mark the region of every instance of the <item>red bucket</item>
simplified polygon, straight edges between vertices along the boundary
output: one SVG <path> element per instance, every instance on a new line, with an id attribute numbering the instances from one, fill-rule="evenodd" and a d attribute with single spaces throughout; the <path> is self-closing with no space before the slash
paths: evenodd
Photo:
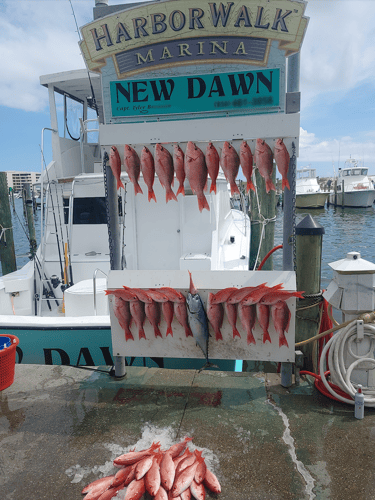
<path id="1" fill-rule="evenodd" d="M 3 336 L 0 336 L 0 340 L 5 337 L 11 339 L 11 345 L 0 350 L 0 391 L 5 389 L 11 385 L 14 380 L 15 368 L 16 352 L 16 348 L 19 343 L 19 340 L 16 336 L 8 334 L 4 334 Z"/>

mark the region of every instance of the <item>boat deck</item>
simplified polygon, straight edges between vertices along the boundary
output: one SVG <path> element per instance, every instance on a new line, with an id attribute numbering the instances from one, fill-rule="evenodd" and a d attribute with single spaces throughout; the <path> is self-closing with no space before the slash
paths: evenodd
<path id="1" fill-rule="evenodd" d="M 222 485 L 221 495 L 207 494 L 207 498 L 218 498 L 223 500 L 330 499 L 374 499 L 374 472 L 375 410 L 366 408 L 364 420 L 355 420 L 352 407 L 324 398 L 308 381 L 287 390 L 280 386 L 278 374 L 182 370 L 170 370 L 154 368 L 129 367 L 126 379 L 116 381 L 104 373 L 61 366 L 16 365 L 15 383 L 0 393 L 0 458 L 2 499 L 26 498 L 30 500 L 55 499 L 81 499 L 81 489 L 90 482 L 115 470 L 110 463 L 125 447 L 149 440 L 159 440 L 168 435 L 175 442 L 187 435 L 193 436 L 193 443 L 200 448 L 204 448 Z"/>

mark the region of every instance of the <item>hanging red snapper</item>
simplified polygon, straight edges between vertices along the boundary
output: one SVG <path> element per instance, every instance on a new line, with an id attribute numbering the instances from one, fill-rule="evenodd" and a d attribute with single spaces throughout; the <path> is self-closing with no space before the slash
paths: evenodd
<path id="1" fill-rule="evenodd" d="M 140 166 L 143 176 L 144 181 L 148 189 L 148 201 L 154 200 L 156 202 L 156 198 L 155 194 L 153 190 L 153 185 L 155 176 L 155 172 L 154 159 L 151 152 L 146 146 L 142 150 L 140 162 Z"/>
<path id="2" fill-rule="evenodd" d="M 140 160 L 138 155 L 136 151 L 129 145 L 125 145 L 124 150 L 124 164 L 130 180 L 133 183 L 135 195 L 139 193 L 144 194 L 138 182 L 140 174 Z"/>
<path id="3" fill-rule="evenodd" d="M 276 291 L 270 292 L 265 294 L 259 301 L 259 303 L 267 305 L 272 305 L 281 300 L 285 301 L 292 297 L 296 297 L 302 299 L 306 298 L 303 295 L 304 292 L 290 292 L 286 290 L 278 290 Z"/>
<path id="4" fill-rule="evenodd" d="M 225 176 L 227 180 L 230 184 L 231 190 L 231 194 L 240 193 L 237 185 L 236 184 L 236 179 L 239 171 L 240 159 L 234 147 L 227 141 L 225 141 L 223 147 L 220 162 Z"/>
<path id="5" fill-rule="evenodd" d="M 193 336 L 193 334 L 190 327 L 188 323 L 188 317 L 187 313 L 186 304 L 184 301 L 183 303 L 177 302 L 173 302 L 174 310 L 174 315 L 175 313 L 177 319 L 180 324 L 184 328 L 186 337 Z"/>
<path id="6" fill-rule="evenodd" d="M 258 138 L 256 142 L 255 159 L 256 165 L 259 171 L 260 175 L 264 178 L 266 185 L 266 191 L 268 194 L 270 190 L 277 191 L 273 183 L 271 178 L 273 169 L 273 158 L 272 151 L 268 145 L 264 140 Z"/>
<path id="7" fill-rule="evenodd" d="M 235 287 L 229 287 L 224 289 L 223 289 L 218 292 L 212 297 L 211 298 L 210 303 L 213 304 L 217 304 L 226 302 L 233 293 L 238 291 L 239 289 Z"/>
<path id="8" fill-rule="evenodd" d="M 263 332 L 263 343 L 267 342 L 268 340 L 271 344 L 271 339 L 268 331 L 269 323 L 269 319 L 270 313 L 269 306 L 257 303 L 256 306 L 256 311 L 258 320 Z"/>
<path id="9" fill-rule="evenodd" d="M 166 191 L 166 202 L 173 200 L 177 201 L 176 195 L 173 192 L 171 187 L 174 183 L 174 174 L 173 159 L 170 153 L 165 147 L 158 143 L 155 147 L 155 170 L 161 184 Z"/>
<path id="10" fill-rule="evenodd" d="M 159 337 L 163 338 L 159 328 L 160 323 L 161 319 L 161 314 L 160 307 L 159 303 L 153 301 L 149 304 L 150 303 L 145 303 L 145 314 L 147 318 L 152 326 L 154 330 L 155 338 Z"/>
<path id="11" fill-rule="evenodd" d="M 208 173 L 205 158 L 203 153 L 193 142 L 189 141 L 186 148 L 185 155 L 185 164 L 184 162 L 186 176 L 190 184 L 193 193 L 197 195 L 198 201 L 198 207 L 201 213 L 203 209 L 210 210 L 207 200 L 203 192 L 207 181 L 207 177 Z"/>
<path id="12" fill-rule="evenodd" d="M 233 337 L 234 339 L 237 335 L 240 339 L 241 337 L 236 325 L 237 319 L 237 308 L 236 304 L 230 304 L 226 301 L 224 304 L 225 311 L 229 322 L 232 327 Z"/>
<path id="13" fill-rule="evenodd" d="M 222 334 L 220 329 L 221 329 L 223 323 L 224 313 L 224 309 L 222 303 L 213 304 L 212 301 L 214 294 L 209 292 L 208 298 L 207 311 L 207 316 L 209 321 L 215 332 L 216 340 L 223 340 Z"/>
<path id="14" fill-rule="evenodd" d="M 214 145 L 210 141 L 207 146 L 206 151 L 205 157 L 208 173 L 211 179 L 211 183 L 210 192 L 214 192 L 216 194 L 217 191 L 216 186 L 216 182 L 219 171 L 220 162 L 220 158 L 218 153 Z"/>
<path id="15" fill-rule="evenodd" d="M 143 338 L 147 339 L 146 338 L 143 326 L 145 321 L 145 314 L 144 303 L 139 300 L 135 300 L 137 301 L 130 301 L 130 311 L 136 325 L 138 329 L 139 339 Z"/>
<path id="16" fill-rule="evenodd" d="M 129 301 L 126 301 L 119 297 L 115 296 L 114 309 L 114 313 L 119 323 L 120 327 L 124 330 L 125 334 L 125 341 L 131 340 L 135 340 L 130 329 L 132 318 L 130 311 Z"/>
<path id="17" fill-rule="evenodd" d="M 179 187 L 176 196 L 181 194 L 185 197 L 184 182 L 186 176 L 184 166 L 184 154 L 182 150 L 178 144 L 175 144 L 174 147 L 173 163 L 175 174 L 176 172 L 176 177 L 179 182 Z"/>
<path id="18" fill-rule="evenodd" d="M 290 187 L 287 176 L 289 167 L 290 160 L 290 156 L 286 147 L 282 139 L 278 138 L 276 141 L 274 149 L 274 156 L 277 167 L 282 177 L 282 189 L 287 188 L 290 190 Z"/>
<path id="19" fill-rule="evenodd" d="M 167 326 L 166 336 L 169 335 L 173 336 L 172 324 L 173 320 L 174 310 L 173 303 L 169 301 L 162 303 L 162 310 Z"/>
<path id="20" fill-rule="evenodd" d="M 121 159 L 118 151 L 116 147 L 112 146 L 110 150 L 109 160 L 109 164 L 111 168 L 113 174 L 117 182 L 117 191 L 120 187 L 124 188 L 124 184 L 122 182 L 120 178 L 121 172 Z"/>
<path id="21" fill-rule="evenodd" d="M 258 289 L 265 288 L 267 283 L 263 283 L 255 287 L 244 287 L 235 292 L 231 294 L 227 300 L 229 305 L 230 304 L 235 304 L 240 302 L 247 296 L 252 292 L 256 291 Z"/>
<path id="22" fill-rule="evenodd" d="M 240 161 L 242 170 L 245 177 L 247 181 L 246 191 L 247 193 L 251 189 L 255 192 L 255 187 L 252 181 L 253 163 L 253 156 L 250 147 L 244 139 L 240 147 Z"/>
<path id="23" fill-rule="evenodd" d="M 279 347 L 284 345 L 288 347 L 288 343 L 284 332 L 288 332 L 291 316 L 290 310 L 287 305 L 284 301 L 279 301 L 271 306 L 271 314 L 274 325 L 276 331 L 279 335 Z"/>
<path id="24" fill-rule="evenodd" d="M 242 327 L 246 331 L 247 335 L 247 344 L 256 344 L 256 342 L 252 332 L 255 325 L 256 315 L 256 306 L 254 305 L 248 306 L 244 306 L 241 302 L 238 307 L 238 311 Z"/>

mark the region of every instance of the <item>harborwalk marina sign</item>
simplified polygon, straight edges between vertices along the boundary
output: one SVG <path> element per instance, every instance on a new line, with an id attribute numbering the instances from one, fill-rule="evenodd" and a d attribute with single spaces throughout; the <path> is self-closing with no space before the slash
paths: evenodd
<path id="1" fill-rule="evenodd" d="M 276 40 L 279 49 L 284 51 L 286 56 L 299 52 L 309 19 L 303 16 L 307 2 L 295 0 L 238 0 L 231 2 L 209 2 L 205 0 L 176 0 L 163 2 L 155 2 L 120 11 L 98 19 L 81 28 L 82 38 L 81 49 L 89 69 L 100 72 L 109 57 L 113 58 L 118 79 L 128 78 L 139 73 L 163 67 L 185 66 L 190 64 L 213 63 L 225 64 L 229 63 L 246 64 L 262 67 L 266 67 L 272 42 Z"/>

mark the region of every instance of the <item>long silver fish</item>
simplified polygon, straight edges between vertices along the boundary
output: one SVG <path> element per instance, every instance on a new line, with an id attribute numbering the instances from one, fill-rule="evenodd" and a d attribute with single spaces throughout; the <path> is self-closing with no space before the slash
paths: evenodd
<path id="1" fill-rule="evenodd" d="M 191 274 L 189 270 L 190 280 L 190 290 L 186 298 L 187 307 L 188 321 L 195 340 L 197 344 L 201 349 L 206 359 L 206 364 L 198 371 L 201 371 L 208 367 L 214 367 L 218 368 L 217 366 L 209 361 L 208 354 L 209 332 L 207 315 L 200 296 L 197 291 L 193 283 Z"/>

